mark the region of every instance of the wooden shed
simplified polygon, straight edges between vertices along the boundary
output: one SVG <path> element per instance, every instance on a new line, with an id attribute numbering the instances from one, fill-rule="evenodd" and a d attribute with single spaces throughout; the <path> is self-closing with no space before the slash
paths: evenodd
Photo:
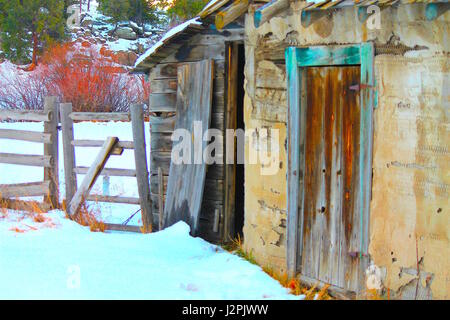
<path id="1" fill-rule="evenodd" d="M 220 31 L 215 26 L 216 17 L 215 10 L 221 8 L 226 10 L 228 1 L 222 1 L 211 8 L 206 7 L 199 17 L 190 20 L 172 29 L 136 62 L 135 72 L 148 74 L 151 85 L 150 103 L 151 147 L 151 190 L 154 207 L 155 221 L 158 221 L 158 170 L 162 170 L 164 187 L 164 198 L 166 202 L 171 160 L 172 143 L 171 138 L 177 119 L 177 110 L 183 109 L 183 96 L 197 86 L 212 92 L 210 110 L 201 109 L 194 115 L 193 109 L 182 115 L 178 114 L 179 118 L 201 116 L 201 112 L 209 114 L 210 127 L 223 131 L 224 137 L 226 128 L 234 129 L 243 125 L 242 118 L 237 118 L 236 107 L 243 108 L 244 29 L 242 13 L 246 11 L 248 3 L 239 12 L 238 16 L 233 16 L 233 22 L 224 24 Z M 237 170 L 235 165 L 213 164 L 207 166 L 203 191 L 194 180 L 191 184 L 185 174 L 186 168 L 181 168 L 177 177 L 183 180 L 183 188 L 187 196 L 201 195 L 201 213 L 198 219 L 198 224 L 188 219 L 182 219 L 191 223 L 192 233 L 217 243 L 234 239 L 238 233 L 242 233 L 244 209 L 243 200 L 243 168 Z M 205 61 L 211 61 L 212 81 L 205 72 Z M 195 121 L 189 118 L 188 122 Z"/>
<path id="2" fill-rule="evenodd" d="M 212 1 L 200 16 L 180 29 L 180 44 L 175 36 L 162 41 L 161 49 L 151 49 L 149 56 L 140 58 L 136 68 L 150 73 L 153 90 L 150 105 L 153 125 L 152 153 L 152 176 L 160 166 L 167 176 L 169 168 L 170 130 L 174 125 L 174 111 L 185 104 L 178 102 L 185 91 L 180 85 L 182 77 L 176 77 L 176 68 L 188 62 L 213 58 L 215 68 L 213 86 L 203 84 L 213 91 L 211 127 L 254 130 L 258 133 L 267 128 L 278 132 L 278 151 L 273 158 L 279 170 L 271 175 L 260 174 L 265 164 L 213 165 L 208 167 L 203 197 L 199 233 L 209 240 L 222 241 L 239 233 L 244 209 L 244 247 L 260 265 L 267 266 L 312 285 L 331 285 L 332 291 L 340 296 L 364 297 L 370 289 L 394 298 L 418 299 L 449 298 L 450 291 L 449 176 L 450 151 L 449 118 L 450 49 L 448 39 L 450 22 L 448 1 L 382 0 L 343 0 L 315 2 L 296 0 L 248 1 L 217 1 Z M 263 148 L 257 140 L 245 146 L 245 155 Z"/>

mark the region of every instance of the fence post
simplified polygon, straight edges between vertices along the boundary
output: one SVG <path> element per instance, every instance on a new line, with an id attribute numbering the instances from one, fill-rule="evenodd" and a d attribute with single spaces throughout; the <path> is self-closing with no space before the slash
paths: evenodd
<path id="1" fill-rule="evenodd" d="M 76 161 L 75 158 L 75 150 L 72 141 L 74 140 L 73 123 L 72 119 L 69 117 L 72 112 L 72 103 L 60 103 L 60 109 L 62 132 L 63 151 L 64 159 L 65 182 L 66 198 L 66 207 L 68 207 L 77 189 L 77 179 L 76 175 L 74 171 Z"/>
<path id="2" fill-rule="evenodd" d="M 49 168 L 44 168 L 44 181 L 49 181 L 49 194 L 44 197 L 44 203 L 48 203 L 53 210 L 59 207 L 59 178 L 58 145 L 58 125 L 59 121 L 58 116 L 58 97 L 44 97 L 44 113 L 50 113 L 49 121 L 44 122 L 44 132 L 51 134 L 51 143 L 44 143 L 44 156 L 50 156 L 52 160 L 51 167 Z"/>
<path id="3" fill-rule="evenodd" d="M 159 195 L 158 199 L 159 211 L 159 231 L 163 230 L 164 222 L 164 186 L 163 173 L 161 167 L 158 167 L 158 183 Z"/>
<path id="4" fill-rule="evenodd" d="M 136 173 L 137 182 L 141 209 L 142 219 L 145 232 L 151 232 L 153 225 L 152 205 L 151 201 L 149 183 L 149 176 L 147 162 L 145 137 L 144 124 L 144 104 L 133 104 L 130 108 L 134 146 Z"/>

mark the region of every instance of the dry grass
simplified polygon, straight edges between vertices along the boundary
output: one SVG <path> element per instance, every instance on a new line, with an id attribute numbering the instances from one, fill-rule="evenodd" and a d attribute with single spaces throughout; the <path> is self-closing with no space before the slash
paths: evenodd
<path id="1" fill-rule="evenodd" d="M 77 214 L 71 219 L 83 226 L 88 226 L 92 232 L 105 232 L 106 227 L 104 222 L 99 219 L 100 213 L 99 208 L 94 208 L 85 203 L 81 207 Z M 66 213 L 67 218 L 70 218 L 67 213 L 65 206 L 65 203 L 63 203 L 63 209 Z"/>
<path id="2" fill-rule="evenodd" d="M 329 285 L 324 286 L 323 288 L 319 290 L 316 285 L 310 288 L 303 285 L 301 283 L 297 278 L 289 278 L 286 273 L 280 275 L 271 268 L 269 267 L 263 267 L 263 271 L 276 280 L 284 287 L 290 289 L 292 295 L 304 295 L 306 300 L 330 300 L 334 299 L 328 294 Z"/>
<path id="3" fill-rule="evenodd" d="M 42 204 L 38 202 L 34 201 L 25 202 L 17 200 L 11 199 L 0 199 L 0 219 L 14 218 L 12 219 L 21 225 L 8 229 L 17 233 L 24 233 L 28 231 L 35 231 L 40 229 L 25 223 L 24 222 L 25 219 L 30 219 L 34 222 L 43 225 L 43 227 L 51 227 L 55 226 L 49 217 L 46 216 L 46 212 L 43 208 Z M 14 216 L 11 216 L 12 212 L 14 212 Z M 27 227 L 24 230 L 23 226 Z"/>
<path id="4" fill-rule="evenodd" d="M 257 265 L 257 263 L 253 256 L 252 252 L 248 252 L 244 249 L 243 244 L 243 242 L 240 236 L 238 234 L 238 237 L 234 239 L 231 240 L 231 242 L 223 245 L 222 246 L 225 250 L 238 256 L 253 264 Z"/>
<path id="5" fill-rule="evenodd" d="M 281 275 L 275 272 L 271 267 L 266 266 L 262 267 L 263 271 L 271 277 L 278 281 L 283 287 L 290 289 L 291 294 L 297 295 L 305 295 L 305 300 L 330 300 L 334 299 L 328 294 L 328 289 L 329 285 L 324 286 L 322 289 L 318 290 L 316 286 L 309 288 L 302 285 L 298 279 L 292 279 L 288 277 L 286 273 Z M 231 239 L 233 240 L 229 243 L 222 246 L 225 250 L 238 256 L 244 259 L 253 264 L 258 265 L 251 252 L 246 251 L 243 245 L 243 241 L 239 235 L 236 239 Z"/>

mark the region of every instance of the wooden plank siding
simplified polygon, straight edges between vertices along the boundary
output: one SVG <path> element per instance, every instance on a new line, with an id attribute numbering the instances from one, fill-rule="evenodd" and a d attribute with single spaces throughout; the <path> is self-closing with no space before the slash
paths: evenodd
<path id="1" fill-rule="evenodd" d="M 191 153 L 189 163 L 177 163 L 171 162 L 167 190 L 167 195 L 164 208 L 164 226 L 167 227 L 172 225 L 181 220 L 189 224 L 193 235 L 199 235 L 199 221 L 206 175 L 206 165 L 203 159 L 203 151 L 207 145 L 203 138 L 204 134 L 209 128 L 211 121 L 212 98 L 213 94 L 212 89 L 213 72 L 214 64 L 213 60 L 204 60 L 194 63 L 184 64 L 178 68 L 178 79 L 177 100 L 176 104 L 177 116 L 175 129 L 182 129 L 190 131 L 194 128 L 193 135 L 197 135 L 197 139 L 200 138 L 200 144 L 192 145 Z M 195 121 L 201 122 L 202 126 L 199 132 L 195 128 Z M 200 153 L 198 158 L 196 152 L 198 146 Z"/>
<path id="2" fill-rule="evenodd" d="M 348 88 L 359 81 L 359 66 L 348 67 L 325 67 L 307 68 L 306 75 L 307 99 L 306 124 L 304 209 L 302 275 L 357 292 L 358 261 L 359 257 L 349 253 L 359 251 L 359 200 L 357 191 L 359 183 L 359 120 L 360 116 L 359 93 Z"/>
<path id="3" fill-rule="evenodd" d="M 211 127 L 224 131 L 225 123 L 224 115 L 225 109 L 225 43 L 227 32 L 222 35 L 208 31 L 208 33 L 196 35 L 189 42 L 190 46 L 184 46 L 177 51 L 187 50 L 191 53 L 185 56 L 175 53 L 154 67 L 149 74 L 151 85 L 150 115 L 151 134 L 150 177 L 154 216 L 155 222 L 159 218 L 154 214 L 159 212 L 158 199 L 158 169 L 161 168 L 163 174 L 164 194 L 164 200 L 167 195 L 167 184 L 170 166 L 170 158 L 172 146 L 171 135 L 175 125 L 176 92 L 178 87 L 177 80 L 177 70 L 184 62 L 198 61 L 202 58 L 210 58 L 214 59 L 213 98 L 211 114 Z M 224 165 L 213 164 L 207 166 L 205 186 L 199 223 L 199 235 L 213 242 L 220 242 L 222 237 L 224 208 Z M 219 232 L 213 232 L 214 217 L 217 208 L 222 218 L 219 221 Z M 229 38 L 243 39 L 243 30 L 237 30 L 230 33 Z M 213 51 L 209 45 L 215 45 Z M 166 102 L 161 105 L 161 101 Z M 153 104 L 156 100 L 157 104 Z"/>

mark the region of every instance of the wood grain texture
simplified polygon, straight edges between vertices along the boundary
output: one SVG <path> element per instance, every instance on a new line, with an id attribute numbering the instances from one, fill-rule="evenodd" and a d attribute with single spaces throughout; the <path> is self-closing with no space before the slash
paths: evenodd
<path id="1" fill-rule="evenodd" d="M 77 215 L 80 208 L 89 195 L 90 191 L 95 183 L 97 179 L 104 167 L 111 154 L 111 152 L 118 140 L 118 137 L 108 137 L 99 153 L 89 169 L 81 184 L 79 188 L 74 195 L 67 208 L 67 211 L 70 216 L 73 217 Z"/>
<path id="2" fill-rule="evenodd" d="M 200 62 L 185 64 L 179 68 L 178 75 L 177 108 L 177 118 L 175 129 L 185 129 L 195 135 L 193 128 L 195 121 L 200 121 L 202 125 L 202 130 L 199 134 L 203 135 L 210 125 L 211 117 L 213 73 L 214 65 L 212 60 L 205 60 Z M 191 231 L 194 235 L 198 233 L 199 216 L 203 197 L 204 184 L 206 175 L 206 164 L 198 159 L 194 159 L 195 152 L 192 152 L 191 164 L 177 164 L 171 163 L 169 179 L 167 190 L 167 196 L 164 210 L 166 227 L 172 225 L 178 221 L 183 220 L 191 226 Z M 206 144 L 200 136 L 200 145 L 197 143 L 196 148 L 200 147 L 200 150 L 204 150 Z"/>
<path id="3" fill-rule="evenodd" d="M 164 180 L 163 173 L 161 168 L 158 168 L 158 192 L 159 196 L 158 198 L 159 218 L 159 230 L 162 230 L 164 226 L 163 221 L 164 223 Z"/>
<path id="4" fill-rule="evenodd" d="M 134 147 L 136 174 L 141 210 L 143 225 L 143 230 L 146 232 L 151 232 L 153 227 L 153 220 L 151 200 L 150 196 L 149 177 L 146 148 L 144 125 L 144 104 L 135 104 L 130 107 L 131 116 Z"/>
<path id="5" fill-rule="evenodd" d="M 293 277 L 296 275 L 298 262 L 301 258 L 301 248 L 298 239 L 302 239 L 301 231 L 302 227 L 299 228 L 299 220 L 302 221 L 301 213 L 299 218 L 299 202 L 302 197 L 302 192 L 299 188 L 299 182 L 303 180 L 300 171 L 300 165 L 304 165 L 301 156 L 300 151 L 303 146 L 300 146 L 300 140 L 303 136 L 300 131 L 305 127 L 301 125 L 301 113 L 300 97 L 301 79 L 297 59 L 296 48 L 288 48 L 286 51 L 286 61 L 288 88 L 288 135 L 287 139 L 288 145 L 287 191 L 288 196 L 287 205 L 287 243 L 286 248 L 287 272 L 289 277 Z"/>
<path id="6" fill-rule="evenodd" d="M 64 162 L 65 182 L 66 204 L 70 203 L 77 190 L 77 177 L 74 171 L 76 165 L 75 152 L 74 146 L 72 143 L 74 139 L 73 124 L 73 120 L 69 117 L 72 112 L 72 103 L 61 103 L 60 106 L 60 112 L 62 133 L 63 151 Z"/>
<path id="7" fill-rule="evenodd" d="M 1 110 L 0 115 L 0 121 L 8 120 L 21 121 L 32 121 L 41 122 L 50 121 L 51 119 L 54 115 L 50 113 L 31 111 L 8 110 Z"/>
<path id="8" fill-rule="evenodd" d="M 90 194 L 85 200 L 97 202 L 116 203 L 120 203 L 138 205 L 140 204 L 140 199 L 138 198 L 129 197 L 113 196 L 107 196 L 94 194 Z"/>
<path id="9" fill-rule="evenodd" d="M 279 13 L 289 8 L 290 2 L 289 0 L 272 0 L 272 1 L 263 6 L 257 10 L 255 11 L 254 18 L 254 24 L 256 28 L 257 28 L 266 22 Z"/>
<path id="10" fill-rule="evenodd" d="M 9 199 L 7 198 L 26 197 L 45 196 L 49 195 L 50 189 L 50 181 L 45 181 L 43 182 L 24 183 L 16 184 L 0 185 L 0 198 Z"/>
<path id="11" fill-rule="evenodd" d="M 304 219 L 303 236 L 302 275 L 353 291 L 358 291 L 359 257 L 351 254 L 359 244 L 359 127 L 360 120 L 359 93 L 349 89 L 354 83 L 358 83 L 360 76 L 360 67 L 313 67 L 306 69 L 307 97 L 306 110 L 307 108 L 305 179 L 303 219 Z"/>
<path id="12" fill-rule="evenodd" d="M 104 140 L 75 140 L 71 142 L 74 147 L 102 147 L 104 143 Z M 131 141 L 119 141 L 116 146 L 116 148 L 127 149 L 133 149 L 135 144 Z"/>
<path id="13" fill-rule="evenodd" d="M 52 135 L 48 133 L 36 132 L 23 130 L 7 129 L 0 129 L 0 139 L 18 140 L 31 142 L 42 143 L 50 144 L 52 141 Z"/>
<path id="14" fill-rule="evenodd" d="M 136 170 L 132 169 L 109 168 L 108 168 L 104 168 L 99 175 L 106 176 L 129 177 L 136 177 Z M 85 167 L 79 166 L 81 167 L 75 167 L 73 171 L 77 174 L 85 174 L 89 171 L 89 167 Z"/>
<path id="15" fill-rule="evenodd" d="M 57 97 L 45 97 L 44 102 L 44 113 L 53 114 L 53 115 L 49 121 L 44 122 L 44 133 L 50 135 L 52 143 L 46 143 L 43 147 L 43 152 L 44 156 L 50 156 L 53 160 L 51 168 L 44 168 L 44 181 L 49 181 L 49 191 L 48 195 L 44 197 L 44 202 L 48 203 L 53 209 L 59 208 L 59 159 L 58 161 L 59 153 L 58 133 L 59 117 L 59 103 Z"/>
<path id="16" fill-rule="evenodd" d="M 246 13 L 249 5 L 249 1 L 247 0 L 236 0 L 232 3 L 233 4 L 225 9 L 226 10 L 221 11 L 216 14 L 215 23 L 218 30 L 222 29 L 239 17 L 245 13 Z"/>
<path id="17" fill-rule="evenodd" d="M 50 156 L 35 155 L 21 154 L 4 153 L 0 153 L 0 163 L 20 165 L 27 166 L 33 166 L 40 167 L 51 168 L 53 163 L 53 158 Z"/>
<path id="18" fill-rule="evenodd" d="M 127 122 L 130 121 L 130 117 L 129 113 L 111 112 L 102 112 L 104 113 L 96 112 L 73 112 L 70 114 L 70 118 L 75 121 L 123 121 Z"/>

